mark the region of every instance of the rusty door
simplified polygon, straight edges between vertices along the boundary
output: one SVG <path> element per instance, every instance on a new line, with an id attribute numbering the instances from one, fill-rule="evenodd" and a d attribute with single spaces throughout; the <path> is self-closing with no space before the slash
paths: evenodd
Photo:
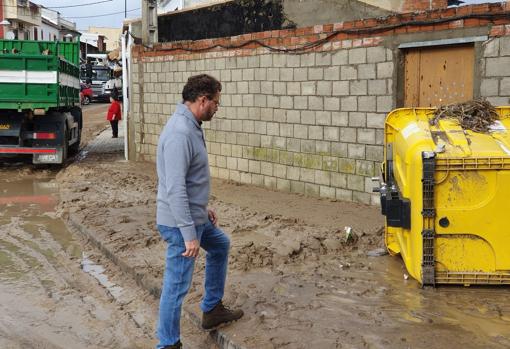
<path id="1" fill-rule="evenodd" d="M 460 45 L 444 47 L 410 49 L 405 52 L 405 83 L 404 102 L 406 107 L 431 107 L 460 102 L 464 102 L 473 98 L 474 60 L 474 45 Z"/>

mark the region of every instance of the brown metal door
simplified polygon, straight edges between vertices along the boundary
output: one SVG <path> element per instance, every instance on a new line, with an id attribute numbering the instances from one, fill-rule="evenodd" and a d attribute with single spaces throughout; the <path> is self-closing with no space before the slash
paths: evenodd
<path id="1" fill-rule="evenodd" d="M 433 107 L 453 103 L 464 102 L 473 99 L 474 51 L 474 45 L 464 45 L 444 47 L 411 49 L 405 52 L 405 107 Z"/>

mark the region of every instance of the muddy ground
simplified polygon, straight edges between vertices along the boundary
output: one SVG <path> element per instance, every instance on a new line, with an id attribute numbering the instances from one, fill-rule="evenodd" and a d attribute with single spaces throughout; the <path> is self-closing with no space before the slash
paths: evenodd
<path id="1" fill-rule="evenodd" d="M 417 282 L 408 277 L 401 259 L 392 256 L 368 257 L 367 252 L 383 246 L 383 220 L 377 208 L 348 203 L 334 202 L 272 191 L 260 188 L 214 180 L 211 204 L 219 212 L 219 226 L 232 237 L 226 304 L 243 307 L 246 317 L 224 329 L 237 343 L 249 348 L 452 348 L 510 348 L 510 306 L 507 289 L 447 287 L 422 290 Z M 140 272 L 151 275 L 155 283 L 160 284 L 164 265 L 165 245 L 160 239 L 155 224 L 156 175 L 153 163 L 124 162 L 119 155 L 90 154 L 86 158 L 67 167 L 57 178 L 60 187 L 61 199 L 58 213 L 64 217 L 70 215 L 81 224 L 95 231 L 109 249 Z M 198 303 L 202 294 L 203 253 L 198 260 L 192 289 L 186 301 L 186 307 L 198 313 Z M 351 227 L 354 234 L 350 239 L 346 239 L 345 226 Z"/>
<path id="2" fill-rule="evenodd" d="M 58 189 L 54 171 L 39 171 L 32 173 L 21 165 L 0 170 L 0 274 L 0 348 L 9 348 L 146 348 L 152 341 L 151 329 L 141 327 L 132 317 L 143 319 L 147 310 L 141 300 L 151 296 L 135 287 L 121 287 L 122 283 L 129 285 L 123 279 L 113 283 L 117 286 L 117 298 L 106 288 L 99 285 L 98 280 L 82 271 L 82 263 L 87 255 L 90 262 L 95 253 L 86 243 L 67 231 L 65 224 L 55 214 L 55 206 L 58 201 Z"/>

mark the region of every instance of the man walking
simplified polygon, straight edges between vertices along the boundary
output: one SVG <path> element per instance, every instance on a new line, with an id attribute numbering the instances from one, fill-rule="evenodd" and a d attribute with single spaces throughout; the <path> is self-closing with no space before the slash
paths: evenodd
<path id="1" fill-rule="evenodd" d="M 215 211 L 207 208 L 210 189 L 210 179 L 207 150 L 201 124 L 205 121 L 210 121 L 218 109 L 221 90 L 221 83 L 209 75 L 203 74 L 190 77 L 182 91 L 183 103 L 179 104 L 160 135 L 157 152 L 158 191 L 157 198 L 157 223 L 161 236 L 168 244 L 159 313 L 158 336 L 159 340 L 158 349 L 178 349 L 183 347 L 180 341 L 180 322 L 182 302 L 188 291 L 191 284 L 195 260 L 201 247 L 206 251 L 205 290 L 200 307 L 203 312 L 202 327 L 207 330 L 243 317 L 242 310 L 230 310 L 223 306 L 222 301 L 227 271 L 230 240 L 216 225 L 217 217 Z"/>

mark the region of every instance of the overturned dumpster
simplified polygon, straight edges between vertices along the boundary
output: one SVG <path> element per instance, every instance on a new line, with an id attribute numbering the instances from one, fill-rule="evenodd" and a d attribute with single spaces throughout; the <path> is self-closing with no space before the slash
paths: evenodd
<path id="1" fill-rule="evenodd" d="M 488 119 L 473 122 L 473 118 L 445 117 L 444 111 L 426 108 L 407 108 L 394 110 L 387 117 L 385 125 L 385 153 L 379 185 L 374 190 L 380 192 L 382 213 L 386 216 L 386 246 L 391 254 L 400 254 L 410 275 L 424 285 L 449 284 L 474 285 L 506 285 L 510 284 L 510 155 L 510 107 L 492 108 Z M 471 105 L 465 104 L 459 108 L 463 111 Z"/>

